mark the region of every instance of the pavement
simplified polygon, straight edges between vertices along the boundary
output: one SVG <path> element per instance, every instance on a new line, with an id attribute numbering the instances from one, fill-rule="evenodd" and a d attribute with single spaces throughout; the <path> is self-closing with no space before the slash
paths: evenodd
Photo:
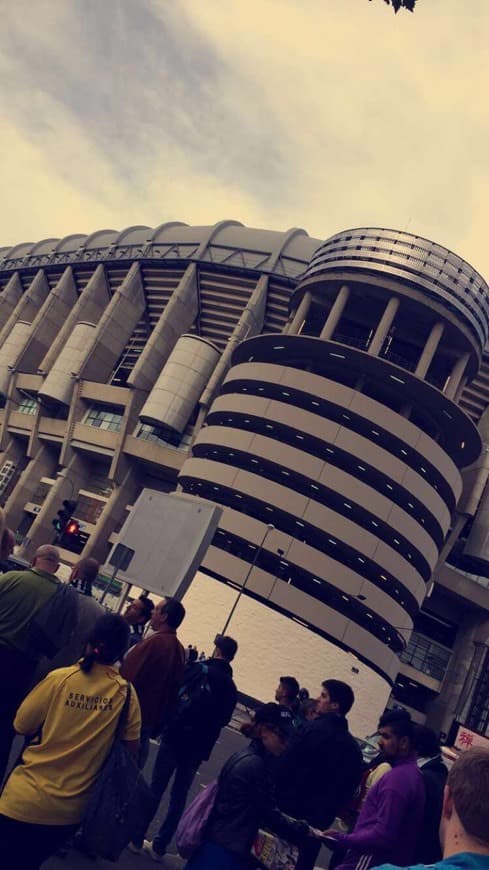
<path id="1" fill-rule="evenodd" d="M 87 858 L 74 850 L 70 850 L 66 858 L 52 858 L 43 864 L 43 870 L 115 870 L 148 870 L 152 867 L 160 866 L 165 870 L 174 870 L 185 867 L 185 861 L 178 856 L 175 844 L 173 841 L 167 854 L 159 865 L 145 855 L 135 855 L 126 850 L 115 864 L 101 859 L 93 860 Z M 198 772 L 189 795 L 189 801 L 208 783 L 216 777 L 229 756 L 245 746 L 247 742 L 235 727 L 228 727 L 223 730 L 208 762 L 204 762 Z M 150 829 L 150 840 L 156 832 L 164 819 L 168 803 L 165 795 Z M 157 750 L 157 743 L 151 740 L 149 757 L 144 773 L 149 781 Z M 319 861 L 318 869 L 327 867 L 329 862 L 329 852 L 323 848 Z M 17 757 L 19 749 L 16 745 L 11 757 Z M 233 720 L 232 725 L 237 726 L 238 722 Z"/>

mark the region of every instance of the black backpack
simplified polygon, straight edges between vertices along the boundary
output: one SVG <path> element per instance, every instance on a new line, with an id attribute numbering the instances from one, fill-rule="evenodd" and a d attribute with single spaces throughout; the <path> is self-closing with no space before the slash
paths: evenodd
<path id="1" fill-rule="evenodd" d="M 211 698 L 211 688 L 209 680 L 209 666 L 204 662 L 198 662 L 189 664 L 185 669 L 182 684 L 178 692 L 176 707 L 172 719 L 172 724 L 180 728 L 194 724 L 196 719 L 199 715 L 199 711 L 203 711 L 207 706 Z"/>

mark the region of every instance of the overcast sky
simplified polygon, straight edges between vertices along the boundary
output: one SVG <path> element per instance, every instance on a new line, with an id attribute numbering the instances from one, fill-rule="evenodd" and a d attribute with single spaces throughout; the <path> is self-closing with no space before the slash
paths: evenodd
<path id="1" fill-rule="evenodd" d="M 319 238 L 359 225 L 394 227 L 427 236 L 455 250 L 489 278 L 489 167 L 488 74 L 489 0 L 418 0 L 417 12 L 395 14 L 380 0 L 45 0 L 18 0 L 3 6 L 0 34 L 1 158 L 0 246 L 109 227 L 118 229 L 133 224 L 157 225 L 169 219 L 208 224 L 227 217 L 276 230 L 298 225 Z"/>

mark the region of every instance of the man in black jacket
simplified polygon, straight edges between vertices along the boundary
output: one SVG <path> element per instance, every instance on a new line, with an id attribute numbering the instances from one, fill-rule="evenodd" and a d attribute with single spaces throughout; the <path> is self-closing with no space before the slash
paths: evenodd
<path id="1" fill-rule="evenodd" d="M 156 861 L 162 858 L 174 835 L 185 806 L 187 795 L 200 764 L 209 757 L 223 727 L 229 723 L 237 702 L 237 691 L 230 662 L 234 659 L 238 648 L 237 642 L 231 637 L 218 635 L 215 640 L 215 648 L 212 658 L 202 662 L 192 662 L 186 667 L 175 714 L 164 730 L 153 770 L 151 787 L 155 800 L 155 813 L 173 774 L 174 778 L 167 815 L 153 842 L 139 838 L 130 845 L 131 851 L 139 852 L 143 849 Z"/>
<path id="2" fill-rule="evenodd" d="M 338 680 L 331 679 L 323 682 L 321 694 L 317 702 L 317 718 L 305 726 L 282 758 L 278 778 L 278 802 L 281 810 L 296 818 L 304 819 L 314 828 L 322 830 L 328 829 L 342 806 L 351 799 L 361 779 L 363 763 L 360 748 L 349 732 L 346 717 L 354 702 L 354 693 L 348 685 Z M 311 839 L 301 848 L 297 870 L 310 870 L 314 868 L 321 844 Z"/>

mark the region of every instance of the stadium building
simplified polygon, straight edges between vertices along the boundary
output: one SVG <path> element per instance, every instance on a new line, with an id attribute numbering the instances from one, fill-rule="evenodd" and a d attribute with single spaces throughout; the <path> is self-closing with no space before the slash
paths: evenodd
<path id="1" fill-rule="evenodd" d="M 213 500 L 224 507 L 220 526 L 189 592 L 188 641 L 208 648 L 241 589 L 243 593 L 229 626 L 242 645 L 236 672 L 243 692 L 269 698 L 280 673 L 295 672 L 311 689 L 327 675 L 349 679 L 357 694 L 357 729 L 368 730 L 386 704 L 401 704 L 446 732 L 458 720 L 482 735 L 489 728 L 489 570 L 486 541 L 489 534 L 488 367 L 489 294 L 486 283 L 469 264 L 439 245 L 407 233 L 375 228 L 348 230 L 322 242 L 297 229 L 282 233 L 247 228 L 226 220 L 210 228 L 176 223 L 74 236 L 0 249 L 0 360 L 1 430 L 0 491 L 10 525 L 16 530 L 25 556 L 53 537 L 52 521 L 64 499 L 75 500 L 79 533 L 61 538 L 63 560 L 71 564 L 83 553 L 104 560 L 136 496 L 146 486 Z"/>

